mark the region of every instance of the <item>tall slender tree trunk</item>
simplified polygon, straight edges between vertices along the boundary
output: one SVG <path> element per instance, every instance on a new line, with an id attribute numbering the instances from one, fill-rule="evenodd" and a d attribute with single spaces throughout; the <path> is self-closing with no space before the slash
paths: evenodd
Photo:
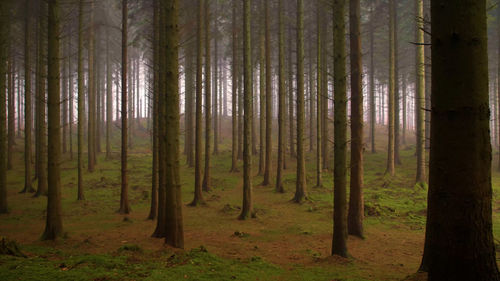
<path id="1" fill-rule="evenodd" d="M 370 15 L 369 36 L 370 52 L 369 83 L 370 115 L 370 137 L 371 153 L 376 153 L 376 115 L 375 82 L 375 66 L 374 62 L 375 52 L 374 48 L 375 26 L 375 12 L 374 3 L 372 0 L 370 7 Z"/>
<path id="2" fill-rule="evenodd" d="M 363 227 L 364 208 L 363 189 L 363 173 L 364 169 L 363 154 L 363 144 L 364 140 L 363 133 L 363 90 L 362 75 L 363 71 L 362 66 L 361 31 L 360 24 L 360 17 L 361 9 L 359 0 L 349 0 L 350 50 L 351 80 L 351 145 L 350 178 L 350 192 L 348 218 L 348 233 L 360 237 L 364 236 Z"/>
<path id="3" fill-rule="evenodd" d="M 48 199 L 47 208 L 46 227 L 41 239 L 46 240 L 53 240 L 63 235 L 61 196 L 60 161 L 61 147 L 61 132 L 60 128 L 61 124 L 60 107 L 60 59 L 59 55 L 60 33 L 60 27 L 59 0 L 48 0 L 48 98 L 47 102 L 48 106 Z"/>
<path id="4" fill-rule="evenodd" d="M 238 144 L 238 129 L 239 125 L 237 113 L 237 106 L 238 78 L 239 74 L 238 67 L 238 59 L 237 28 L 236 23 L 237 19 L 236 15 L 237 9 L 237 3 L 233 1 L 232 6 L 232 102 L 231 100 L 232 107 L 231 111 L 232 119 L 232 150 L 231 172 L 237 172 Z"/>
<path id="5" fill-rule="evenodd" d="M 31 192 L 35 192 L 35 191 L 32 185 L 32 103 L 31 98 L 32 94 L 31 83 L 31 33 L 31 26 L 30 15 L 31 11 L 30 7 L 29 0 L 25 0 L 25 20 L 24 25 L 25 36 L 24 41 L 25 64 L 24 68 L 25 73 L 24 78 L 25 78 L 24 87 L 24 96 L 25 100 L 24 105 L 24 120 L 25 142 L 24 146 L 25 178 L 25 183 L 24 188 L 21 193 Z"/>
<path id="6" fill-rule="evenodd" d="M 203 182 L 202 189 L 207 192 L 211 190 L 211 165 L 210 167 L 211 148 L 210 148 L 212 128 L 212 100 L 211 93 L 212 89 L 211 78 L 211 40 L 210 36 L 211 32 L 210 15 L 210 0 L 205 0 L 204 3 L 205 15 L 204 16 L 205 24 L 204 29 L 205 35 L 205 81 L 205 165 Z"/>
<path id="7" fill-rule="evenodd" d="M 73 160 L 73 126 L 74 114 L 73 110 L 74 102 L 73 104 L 74 97 L 73 78 L 72 61 L 71 54 L 68 58 L 68 68 L 69 90 L 69 96 L 68 100 L 69 106 L 69 119 L 68 123 L 69 131 L 68 135 L 69 137 L 69 146 L 70 160 Z M 72 54 L 71 40 L 73 39 L 72 35 L 71 34 L 67 41 L 69 53 Z"/>
<path id="8" fill-rule="evenodd" d="M 294 124 L 295 123 L 294 116 L 294 74 L 292 48 L 293 44 L 291 23 L 288 27 L 288 115 L 289 137 L 289 141 L 290 157 L 296 157 L 294 134 L 295 129 Z"/>
<path id="9" fill-rule="evenodd" d="M 94 0 L 90 0 L 90 16 L 88 38 L 88 96 L 87 94 L 88 102 L 88 126 L 87 130 L 88 146 L 88 171 L 93 172 L 95 168 L 95 101 L 95 87 L 94 60 L 94 42 L 95 44 L 94 35 Z"/>
<path id="10" fill-rule="evenodd" d="M 220 110 L 219 112 L 218 93 L 219 72 L 218 70 L 219 66 L 218 51 L 219 53 L 218 46 L 218 16 L 217 14 L 218 10 L 217 1 L 214 1 L 215 8 L 214 9 L 214 30 L 212 31 L 208 28 L 209 32 L 214 32 L 214 62 L 213 66 L 214 68 L 213 79 L 214 77 L 213 86 L 213 118 L 214 132 L 213 136 L 214 146 L 213 152 L 216 156 L 219 152 L 219 118 Z"/>
<path id="11" fill-rule="evenodd" d="M 36 169 L 37 167 L 37 190 L 35 194 L 35 198 L 42 195 L 47 195 L 48 186 L 47 163 L 47 130 L 45 114 L 46 100 L 45 95 L 46 97 L 46 84 L 47 70 L 45 62 L 46 53 L 45 44 L 47 42 L 45 36 L 40 36 L 38 44 L 39 44 L 38 49 L 39 63 L 37 76 L 37 100 L 36 98 L 37 106 L 37 121 L 36 136 L 38 149 L 37 162 Z M 40 1 L 39 6 L 39 34 L 44 34 L 47 27 L 46 23 L 47 13 L 45 1 Z"/>
<path id="12" fill-rule="evenodd" d="M 186 84 L 185 88 L 186 92 L 186 125 L 185 123 L 186 131 L 186 140 L 185 138 L 186 146 L 187 163 L 189 167 L 194 167 L 194 123 L 193 125 L 194 117 L 194 109 L 193 111 L 194 103 L 195 81 L 194 58 L 194 45 L 191 41 L 186 47 Z"/>
<path id="13" fill-rule="evenodd" d="M 431 1 L 432 35 L 432 112 L 428 205 L 425 254 L 427 257 L 428 281 L 464 280 L 493 281 L 500 280 L 495 254 L 492 226 L 491 144 L 489 124 L 490 118 L 488 96 L 488 70 L 486 1 L 470 1 L 444 3 L 437 1 Z"/>
<path id="14" fill-rule="evenodd" d="M 264 178 L 263 185 L 269 185 L 270 183 L 271 160 L 272 150 L 272 74 L 271 63 L 272 59 L 271 46 L 270 18 L 269 13 L 269 1 L 266 1 L 265 6 L 265 56 L 266 61 L 265 63 L 266 67 L 265 71 L 266 85 L 266 114 L 266 148 Z"/>
<path id="15" fill-rule="evenodd" d="M 83 145 L 85 114 L 84 88 L 83 57 L 83 14 L 84 0 L 79 0 L 79 13 L 78 20 L 79 24 L 78 29 L 78 82 L 77 80 L 78 87 L 78 117 L 77 138 L 78 143 L 77 154 L 78 162 L 77 166 L 78 172 L 78 187 L 77 200 L 84 200 L 83 185 Z"/>
<path id="16" fill-rule="evenodd" d="M 302 201 L 307 199 L 306 174 L 304 145 L 304 123 L 305 115 L 304 111 L 305 107 L 304 96 L 304 25 L 304 13 L 303 0 L 297 0 L 297 168 L 296 189 L 293 201 L 300 204 Z"/>
<path id="17" fill-rule="evenodd" d="M 7 149 L 7 169 L 12 171 L 13 167 L 13 151 L 15 143 L 15 96 L 15 76 L 16 68 L 14 55 L 12 49 L 11 51 L 12 46 L 8 46 L 9 57 L 8 74 L 8 122 L 7 120 L 8 126 Z M 10 26 L 8 32 L 10 35 Z"/>
<path id="18" fill-rule="evenodd" d="M 395 7 L 394 0 L 389 0 L 389 59 L 389 82 L 388 105 L 388 142 L 387 163 L 386 172 L 384 172 L 392 177 L 395 173 L 395 89 L 395 83 L 396 85 L 395 76 L 395 56 L 396 58 L 395 49 Z"/>
<path id="19" fill-rule="evenodd" d="M 424 41 L 424 35 L 423 0 L 415 0 L 416 24 L 416 31 L 415 33 L 417 46 L 415 46 L 416 56 L 415 54 L 416 61 L 415 65 L 416 69 L 416 88 L 415 95 L 416 139 L 416 152 L 417 160 L 416 183 L 421 185 L 426 182 L 425 151 L 425 85 L 426 87 L 425 78 L 425 72 Z"/>
<path id="20" fill-rule="evenodd" d="M 346 204 L 347 160 L 347 102 L 346 83 L 345 22 L 344 18 L 345 8 L 345 0 L 333 0 L 333 16 L 334 22 L 333 29 L 334 49 L 333 53 L 334 59 L 334 207 L 332 255 L 338 255 L 343 257 L 347 257 L 347 212 Z"/>
<path id="21" fill-rule="evenodd" d="M 109 40 L 106 40 L 106 159 L 111 161 L 111 153 L 112 153 L 111 149 L 112 127 L 113 109 L 112 86 L 112 69 L 110 48 L 109 31 L 110 27 L 106 27 L 106 36 Z"/>
<path id="22" fill-rule="evenodd" d="M 323 91 L 322 87 L 324 78 L 322 75 L 323 73 L 322 68 L 324 67 L 323 63 L 322 52 L 322 37 L 324 36 L 322 33 L 322 25 L 324 21 L 323 7 L 322 0 L 316 0 L 317 10 L 317 66 L 317 92 L 316 99 L 317 97 L 316 106 L 317 104 L 316 113 L 316 124 L 317 128 L 316 133 L 316 142 L 317 140 L 316 149 L 316 187 L 320 188 L 323 186 L 322 179 L 322 137 L 322 125 L 322 114 L 323 116 L 322 108 L 323 96 L 322 98 Z"/>
<path id="23" fill-rule="evenodd" d="M 190 205 L 192 206 L 196 206 L 204 203 L 202 191 L 202 173 L 201 169 L 202 153 L 202 107 L 202 81 L 203 47 L 203 37 L 202 33 L 203 31 L 203 15 L 204 1 L 208 0 L 198 0 L 197 36 L 197 63 L 196 86 L 196 126 L 195 149 L 195 175 L 194 198 Z"/>
<path id="24" fill-rule="evenodd" d="M 9 43 L 8 43 L 10 23 L 10 17 L 9 15 L 10 11 L 9 2 L 3 0 L 0 4 L 0 72 L 0 160 L 0 214 L 8 213 L 7 194 L 7 163 L 6 159 L 7 153 L 7 140 L 6 127 L 7 123 L 6 116 L 7 111 L 6 104 L 7 100 L 6 93 L 6 75 L 8 71 L 7 67 L 7 56 Z M 11 82 L 9 79 L 9 93 L 11 90 Z M 11 97 L 9 96 L 9 106 Z M 8 62 L 10 66 L 12 62 Z M 9 77 L 10 79 L 10 72 Z"/>
<path id="25" fill-rule="evenodd" d="M 284 45 L 284 25 L 283 4 L 283 0 L 278 0 L 279 5 L 278 6 L 279 32 L 278 30 L 279 46 L 278 45 L 279 53 L 279 66 L 278 99 L 278 153 L 276 181 L 276 186 L 275 188 L 277 192 L 282 193 L 284 192 L 283 179 L 284 159 L 285 149 L 285 139 L 286 135 L 285 126 L 285 112 L 286 108 L 285 103 L 285 71 L 284 69 L 285 65 L 284 54 L 285 56 Z"/>
<path id="26" fill-rule="evenodd" d="M 266 48 L 265 50 L 266 45 L 265 36 L 266 26 L 265 24 L 268 1 L 260 0 L 260 6 L 259 10 L 260 14 L 259 21 L 259 101 L 260 105 L 259 110 L 260 115 L 259 134 L 260 141 L 259 142 L 260 146 L 259 153 L 259 169 L 258 175 L 265 175 L 265 168 L 266 164 L 265 160 L 266 150 L 266 118 L 270 118 L 266 114 L 266 91 L 266 71 Z M 265 185 L 265 178 L 262 186 L 269 185 L 269 180 Z"/>
<path id="27" fill-rule="evenodd" d="M 119 213 L 124 214 L 128 214 L 130 211 L 128 196 L 128 170 L 127 166 L 128 156 L 128 133 L 127 100 L 127 86 L 128 44 L 128 0 L 122 0 L 122 112 L 121 110 L 122 118 L 122 125 L 121 148 L 121 192 Z"/>
<path id="28" fill-rule="evenodd" d="M 165 27 L 162 32 L 165 32 L 165 44 L 161 50 L 165 52 L 166 70 L 165 74 L 166 94 L 166 153 L 166 170 L 165 189 L 166 193 L 165 224 L 166 229 L 165 244 L 178 248 L 184 248 L 183 218 L 182 213 L 181 184 L 179 166 L 179 125 L 180 121 L 179 102 L 179 89 L 178 82 L 179 78 L 178 53 L 179 44 L 178 17 L 178 0 L 162 0 L 165 11 Z"/>
<path id="29" fill-rule="evenodd" d="M 158 157 L 159 151 L 159 112 L 158 108 L 159 98 L 159 66 L 158 62 L 160 58 L 160 50 L 159 46 L 160 36 L 160 20 L 159 13 L 160 5 L 159 0 L 154 0 L 153 5 L 154 12 L 153 19 L 153 85 L 153 121 L 152 140 L 153 144 L 152 169 L 152 188 L 150 212 L 149 211 L 148 219 L 152 220 L 156 219 L 158 211 L 158 196 L 159 174 L 159 161 Z M 185 103 L 188 103 L 187 98 Z M 187 59 L 191 59 L 188 56 Z"/>
<path id="30" fill-rule="evenodd" d="M 252 157 L 251 144 L 252 140 L 251 129 L 252 116 L 253 112 L 252 108 L 253 86 L 252 76 L 251 33 L 251 0 L 243 0 L 243 18 L 244 26 L 243 30 L 244 44 L 244 93 L 244 117 L 243 162 L 243 199 L 241 213 L 237 219 L 244 220 L 250 217 L 254 217 L 252 201 Z"/>
<path id="31" fill-rule="evenodd" d="M 70 52 L 68 48 L 63 48 L 62 54 L 63 58 L 61 62 L 62 64 L 62 123 L 62 155 L 66 154 L 68 150 L 68 114 L 69 108 L 68 102 L 69 96 L 68 89 L 69 91 L 68 77 L 66 74 L 68 70 L 67 67 L 67 60 L 69 60 Z M 63 41 L 63 47 L 65 44 L 64 39 Z M 42 120 L 37 120 L 38 123 Z M 63 53 L 65 49 L 66 54 Z M 68 37 L 66 40 L 70 39 Z"/>
<path id="32" fill-rule="evenodd" d="M 401 165 L 400 153 L 401 131 L 401 127 L 400 123 L 401 119 L 400 104 L 400 92 L 399 59 L 399 53 L 398 30 L 398 1 L 393 1 L 394 9 L 394 43 L 393 41 L 394 47 L 394 161 L 396 165 Z"/>

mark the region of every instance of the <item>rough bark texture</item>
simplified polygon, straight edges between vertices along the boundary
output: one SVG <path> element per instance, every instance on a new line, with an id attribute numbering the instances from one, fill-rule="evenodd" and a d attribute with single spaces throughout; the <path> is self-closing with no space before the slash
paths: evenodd
<path id="1" fill-rule="evenodd" d="M 304 25 L 304 13 L 303 0 L 298 0 L 297 3 L 297 168 L 296 189 L 294 198 L 294 202 L 300 203 L 307 198 L 306 187 L 306 176 L 304 142 L 304 123 L 305 115 L 304 111 L 305 107 L 304 96 Z"/>
<path id="2" fill-rule="evenodd" d="M 60 88 L 60 66 L 59 49 L 60 33 L 59 22 L 60 24 L 59 4 L 59 0 L 49 0 L 48 3 L 48 194 L 46 226 L 42 239 L 45 240 L 53 240 L 63 235 L 61 196 L 60 163 L 61 147 L 61 143 Z"/>
<path id="3" fill-rule="evenodd" d="M 173 247 L 180 248 L 184 247 L 183 221 L 182 212 L 181 185 L 179 170 L 179 124 L 180 120 L 179 103 L 179 88 L 178 84 L 179 78 L 178 51 L 179 46 L 178 7 L 178 0 L 162 0 L 165 13 L 165 28 L 161 31 L 165 33 L 165 44 L 162 50 L 165 54 L 166 68 L 165 74 L 166 92 L 166 110 L 166 152 L 165 185 L 166 200 L 165 209 L 165 226 L 166 230 L 165 243 Z M 207 142 L 211 141 L 207 138 Z"/>
<path id="4" fill-rule="evenodd" d="M 360 18 L 360 0 L 350 0 L 349 4 L 350 48 L 351 82 L 351 145 L 350 178 L 350 190 L 348 220 L 348 233 L 360 237 L 364 236 L 363 227 L 364 208 L 363 189 L 363 173 L 364 169 L 363 156 L 363 107 L 362 62 Z"/>
<path id="5" fill-rule="evenodd" d="M 347 211 L 346 204 L 347 160 L 347 105 L 346 82 L 345 24 L 344 16 L 345 8 L 345 0 L 333 0 L 333 20 L 333 38 L 335 47 L 333 52 L 334 60 L 334 207 L 332 255 L 338 255 L 343 257 L 347 257 Z"/>
<path id="6" fill-rule="evenodd" d="M 128 138 L 127 93 L 127 68 L 128 60 L 127 56 L 128 32 L 128 0 L 122 0 L 122 86 L 122 100 L 121 104 L 122 108 L 121 115 L 122 113 L 122 121 L 121 152 L 121 186 L 120 207 L 118 212 L 122 214 L 128 214 L 130 211 L 128 196 L 128 170 L 127 166 L 128 156 Z"/>
<path id="7" fill-rule="evenodd" d="M 244 220 L 253 216 L 252 195 L 252 156 L 251 145 L 252 139 L 251 133 L 252 111 L 252 100 L 253 96 L 251 52 L 251 0 L 244 0 L 243 5 L 243 19 L 244 25 L 243 29 L 244 49 L 244 123 L 243 156 L 243 194 L 242 211 L 237 219 Z"/>
<path id="8" fill-rule="evenodd" d="M 428 281 L 466 280 L 491 281 L 500 280 L 495 255 L 495 249 L 492 231 L 492 205 L 491 160 L 492 156 L 489 127 L 488 80 L 486 1 L 465 0 L 467 1 L 431 1 L 432 33 L 432 101 L 430 163 L 426 243 Z"/>

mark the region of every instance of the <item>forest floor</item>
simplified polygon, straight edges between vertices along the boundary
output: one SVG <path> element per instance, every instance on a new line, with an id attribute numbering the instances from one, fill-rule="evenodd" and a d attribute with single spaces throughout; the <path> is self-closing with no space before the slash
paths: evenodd
<path id="1" fill-rule="evenodd" d="M 220 154 L 212 156 L 213 192 L 203 194 L 208 204 L 200 207 L 184 207 L 185 250 L 176 250 L 165 247 L 162 239 L 151 238 L 157 222 L 146 220 L 150 205 L 151 154 L 148 137 L 134 139 L 129 161 L 131 214 L 126 216 L 117 214 L 120 193 L 119 154 L 115 153 L 109 162 L 101 154 L 95 173 L 84 172 L 86 201 L 76 201 L 76 160 L 70 160 L 67 154 L 62 165 L 62 200 L 65 237 L 54 242 L 39 240 L 45 225 L 46 197 L 33 198 L 31 194 L 18 194 L 24 185 L 22 139 L 17 140 L 15 169 L 8 172 L 10 215 L 0 215 L 0 235 L 18 242 L 27 258 L 0 255 L 0 280 L 288 280 L 340 280 L 347 281 L 406 280 L 418 270 L 423 248 L 427 190 L 414 184 L 415 168 L 414 145 L 402 145 L 401 160 L 395 178 L 384 177 L 386 159 L 383 127 L 379 129 L 378 154 L 365 153 L 365 239 L 349 237 L 348 248 L 351 258 L 330 257 L 332 230 L 333 196 L 332 172 L 324 171 L 322 188 L 315 187 L 315 153 L 307 153 L 308 201 L 300 205 L 290 202 L 295 188 L 295 163 L 288 155 L 284 194 L 274 192 L 274 184 L 268 187 L 259 186 L 263 177 L 253 177 L 253 197 L 257 218 L 244 221 L 237 220 L 242 194 L 242 174 L 229 172 L 231 163 L 230 138 L 224 137 Z M 183 156 L 181 173 L 184 203 L 189 203 L 193 198 L 194 170 L 186 165 Z M 500 239 L 500 173 L 493 172 L 494 203 L 494 235 Z M 255 155 L 253 172 L 257 172 L 259 157 Z M 116 135 L 113 149 L 117 151 L 119 141 Z M 271 173 L 275 175 L 275 158 Z"/>

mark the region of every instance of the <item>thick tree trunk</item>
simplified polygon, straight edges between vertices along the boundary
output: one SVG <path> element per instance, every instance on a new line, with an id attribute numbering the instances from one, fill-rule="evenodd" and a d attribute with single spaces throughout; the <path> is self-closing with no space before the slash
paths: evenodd
<path id="1" fill-rule="evenodd" d="M 122 0 L 122 86 L 122 103 L 121 101 L 122 108 L 121 112 L 122 116 L 122 125 L 121 148 L 121 186 L 120 207 L 118 212 L 122 214 L 126 214 L 130 213 L 130 209 L 128 197 L 128 170 L 127 166 L 128 158 L 128 139 L 127 94 L 127 74 L 128 56 L 127 52 L 128 46 L 128 0 Z"/>
<path id="2" fill-rule="evenodd" d="M 59 0 L 49 0 L 48 3 L 48 196 L 46 226 L 42 239 L 45 240 L 53 240 L 63 235 L 61 196 L 60 162 L 61 148 L 61 132 L 60 128 L 61 124 L 60 107 L 60 59 L 59 55 L 60 33 L 59 23 L 60 25 Z"/>
<path id="3" fill-rule="evenodd" d="M 251 0 L 243 0 L 243 12 L 244 24 L 243 33 L 244 41 L 244 89 L 244 117 L 243 162 L 243 194 L 242 211 L 237 219 L 244 220 L 250 217 L 254 217 L 252 202 L 252 155 L 251 146 L 252 138 L 251 134 L 252 110 L 253 87 L 252 82 L 252 78 L 251 31 Z"/>
<path id="4" fill-rule="evenodd" d="M 430 165 L 426 241 L 428 281 L 466 280 L 491 281 L 500 280 L 495 254 L 495 248 L 492 231 L 492 218 L 491 149 L 489 123 L 490 117 L 488 99 L 488 74 L 486 1 L 477 1 L 470 0 L 445 2 L 431 1 L 432 33 L 432 101 Z"/>
<path id="5" fill-rule="evenodd" d="M 350 190 L 348 220 L 348 233 L 360 237 L 364 236 L 363 227 L 364 208 L 363 189 L 363 173 L 364 169 L 363 156 L 363 144 L 364 140 L 363 133 L 363 109 L 362 60 L 360 17 L 361 9 L 359 0 L 349 0 L 350 48 L 351 82 L 351 145 L 350 178 Z"/>
<path id="6" fill-rule="evenodd" d="M 283 0 L 278 0 L 279 5 L 278 6 L 279 30 L 278 32 L 279 44 L 278 48 L 279 50 L 279 66 L 278 99 L 278 146 L 276 184 L 275 188 L 276 192 L 282 193 L 284 192 L 283 179 L 284 157 L 285 151 L 285 139 L 286 135 L 285 126 L 285 113 L 286 109 L 285 102 L 285 62 L 284 57 L 285 53 L 284 48 L 284 25 L 283 4 Z"/>
<path id="7" fill-rule="evenodd" d="M 179 103 L 179 89 L 178 82 L 179 78 L 178 53 L 179 44 L 178 17 L 178 0 L 162 0 L 165 13 L 165 27 L 162 32 L 165 32 L 165 44 L 162 50 L 165 54 L 166 68 L 165 76 L 166 92 L 166 153 L 166 168 L 165 189 L 166 193 L 165 216 L 165 226 L 166 230 L 165 243 L 170 246 L 178 248 L 184 248 L 184 243 L 183 224 L 181 190 L 181 184 L 179 168 L 179 124 L 180 120 Z"/>
<path id="8" fill-rule="evenodd" d="M 304 96 L 304 25 L 304 13 L 303 0 L 298 0 L 297 3 L 297 168 L 296 189 L 293 201 L 300 204 L 302 201 L 307 199 L 306 172 L 305 164 L 304 139 L 304 123 L 305 115 L 304 111 L 305 107 Z"/>
<path id="9" fill-rule="evenodd" d="M 347 257 L 347 211 L 346 205 L 347 160 L 347 104 L 346 81 L 345 24 L 344 16 L 345 8 L 345 0 L 333 0 L 333 16 L 334 22 L 333 29 L 334 49 L 333 53 L 334 59 L 334 209 L 332 251 L 332 255 L 338 255 L 343 257 Z"/>

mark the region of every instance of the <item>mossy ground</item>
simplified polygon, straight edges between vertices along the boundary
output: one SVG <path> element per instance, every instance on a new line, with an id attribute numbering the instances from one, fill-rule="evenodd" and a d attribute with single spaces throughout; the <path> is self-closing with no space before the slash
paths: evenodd
<path id="1" fill-rule="evenodd" d="M 323 188 L 315 188 L 315 153 L 307 153 L 307 174 L 309 200 L 300 205 L 289 202 L 294 192 L 295 169 L 294 160 L 287 156 L 288 167 L 284 180 L 286 193 L 282 194 L 274 192 L 274 186 L 261 187 L 262 177 L 254 176 L 254 205 L 258 218 L 245 221 L 237 220 L 242 193 L 241 173 L 230 173 L 231 157 L 229 132 L 231 123 L 227 123 L 224 130 L 220 154 L 212 157 L 213 177 L 213 191 L 204 195 L 208 205 L 201 207 L 184 207 L 186 249 L 182 251 L 165 247 L 161 239 L 150 238 L 157 222 L 146 220 L 150 203 L 151 153 L 146 130 L 140 130 L 130 153 L 130 197 L 132 213 L 127 216 L 116 214 L 119 205 L 119 154 L 115 152 L 108 162 L 101 153 L 95 173 L 84 172 L 85 201 L 76 201 L 76 162 L 65 155 L 62 165 L 62 200 L 65 237 L 54 242 L 40 241 L 45 222 L 46 197 L 33 198 L 31 194 L 17 194 L 23 187 L 22 139 L 17 140 L 15 169 L 8 172 L 10 214 L 0 216 L 0 235 L 17 241 L 28 258 L 0 256 L 0 280 L 326 280 L 401 280 L 418 269 L 423 247 L 427 189 L 415 185 L 415 166 L 414 147 L 410 141 L 402 147 L 401 155 L 402 165 L 397 166 L 397 176 L 390 178 L 384 176 L 386 159 L 384 129 L 379 127 L 377 154 L 365 153 L 365 200 L 366 204 L 365 239 L 350 237 L 348 243 L 350 259 L 330 257 L 333 203 L 333 185 L 332 172 L 324 171 Z M 494 235 L 500 239 L 500 174 L 493 173 L 494 200 Z M 183 157 L 181 172 L 184 203 L 192 201 L 194 171 L 186 166 Z M 113 141 L 114 151 L 118 151 L 119 136 L 117 130 Z M 258 156 L 254 156 L 254 172 L 257 172 Z"/>

